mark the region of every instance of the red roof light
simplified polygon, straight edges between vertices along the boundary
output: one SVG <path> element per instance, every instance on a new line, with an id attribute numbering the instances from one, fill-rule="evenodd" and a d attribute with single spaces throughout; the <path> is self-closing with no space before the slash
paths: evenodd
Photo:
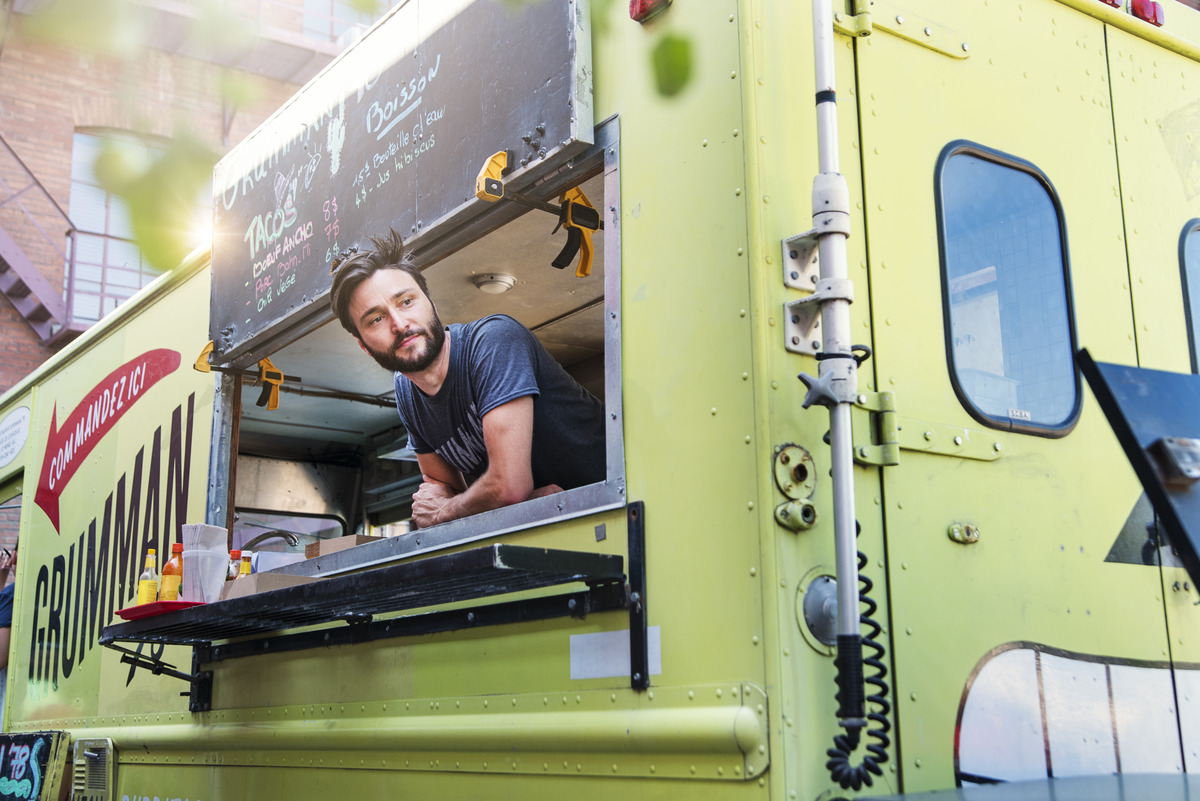
<path id="1" fill-rule="evenodd" d="M 655 17 L 664 11 L 670 4 L 672 0 L 630 0 L 629 7 L 629 13 L 632 20 L 643 23 Z"/>
<path id="2" fill-rule="evenodd" d="M 1165 21 L 1165 16 L 1163 8 L 1161 4 L 1152 0 L 1132 0 L 1131 7 L 1132 12 L 1135 16 L 1156 26 L 1162 26 Z"/>

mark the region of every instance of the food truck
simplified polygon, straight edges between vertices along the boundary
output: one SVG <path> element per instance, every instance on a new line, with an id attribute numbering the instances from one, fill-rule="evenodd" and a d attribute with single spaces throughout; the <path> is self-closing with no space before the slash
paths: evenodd
<path id="1" fill-rule="evenodd" d="M 170 799 L 374 797 L 839 799 L 1023 781 L 1058 783 L 1200 771 L 1198 595 L 1073 358 L 1081 347 L 1104 362 L 1186 373 L 1196 368 L 1194 293 L 1200 292 L 1200 11 L 1174 0 L 868 0 L 663 2 L 410 0 L 394 9 L 215 167 L 213 242 L 121 307 L 0 398 L 0 500 L 21 506 L 20 539 L 0 790 L 23 798 Z M 447 324 L 503 312 L 523 323 L 605 408 L 605 480 L 420 530 L 408 523 L 420 476 L 392 398 L 393 382 L 333 319 L 328 300 L 332 263 L 391 229 L 401 234 Z M 238 597 L 140 616 L 133 600 L 146 552 L 166 555 L 191 523 L 225 528 L 229 546 L 260 551 L 255 584 Z M 666 51 L 690 57 L 691 77 L 679 92 L 659 90 L 651 64 Z"/>

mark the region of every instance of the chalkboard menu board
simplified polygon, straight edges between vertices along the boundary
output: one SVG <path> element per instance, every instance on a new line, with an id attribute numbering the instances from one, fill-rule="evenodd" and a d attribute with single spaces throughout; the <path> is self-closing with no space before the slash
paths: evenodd
<path id="1" fill-rule="evenodd" d="M 509 179 L 517 186 L 558 167 L 593 140 L 587 0 L 545 0 L 528 4 L 492 0 L 408 0 L 366 34 L 217 165 L 214 177 L 215 202 L 210 335 L 215 344 L 212 362 L 230 365 L 246 352 L 254 339 L 288 328 L 317 302 L 327 303 L 330 261 L 342 250 L 394 228 L 410 243 L 440 234 L 485 209 L 474 197 L 474 179 L 490 155 L 505 148 L 514 152 L 517 169 Z"/>

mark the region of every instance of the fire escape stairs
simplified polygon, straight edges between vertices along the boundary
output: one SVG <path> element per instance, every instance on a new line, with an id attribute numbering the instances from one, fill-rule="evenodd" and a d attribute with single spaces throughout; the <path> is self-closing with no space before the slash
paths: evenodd
<path id="1" fill-rule="evenodd" d="M 73 240 L 76 229 L 64 211 L 7 143 L 0 136 L 0 211 L 4 212 L 0 226 L 0 290 L 45 345 L 53 347 L 61 346 L 78 336 L 83 329 L 73 325 L 69 306 L 18 241 L 43 241 L 64 265 L 71 259 L 65 250 L 68 240 Z M 59 225 L 65 225 L 65 234 L 50 235 L 46 225 L 52 230 L 62 230 Z"/>
<path id="2" fill-rule="evenodd" d="M 45 344 L 63 344 L 61 335 L 71 330 L 67 322 L 67 312 L 63 300 L 7 231 L 0 227 L 0 290 Z"/>

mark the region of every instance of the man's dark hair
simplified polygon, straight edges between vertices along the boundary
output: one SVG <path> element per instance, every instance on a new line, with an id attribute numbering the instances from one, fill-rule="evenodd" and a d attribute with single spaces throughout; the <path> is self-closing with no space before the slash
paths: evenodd
<path id="1" fill-rule="evenodd" d="M 390 229 L 387 236 L 368 238 L 375 249 L 352 252 L 335 263 L 330 296 L 331 307 L 344 329 L 361 340 L 355 321 L 350 316 L 349 307 L 352 296 L 359 285 L 380 270 L 394 269 L 404 271 L 410 275 L 428 299 L 429 295 L 426 279 L 405 253 L 401 237 L 395 230 Z"/>

